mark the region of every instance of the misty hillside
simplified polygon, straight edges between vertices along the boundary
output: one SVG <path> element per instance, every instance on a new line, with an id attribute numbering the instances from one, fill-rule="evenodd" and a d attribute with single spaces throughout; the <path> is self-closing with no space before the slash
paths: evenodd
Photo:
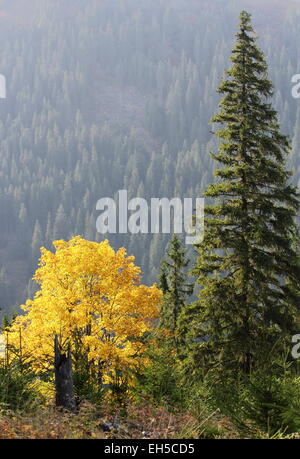
<path id="1" fill-rule="evenodd" d="M 79 234 L 90 240 L 100 241 L 104 237 L 96 232 L 96 202 L 103 197 L 114 197 L 119 190 L 127 189 L 130 197 L 197 197 L 212 179 L 213 162 L 208 152 L 216 147 L 209 121 L 216 111 L 219 96 L 216 91 L 224 71 L 229 65 L 229 57 L 240 10 L 245 7 L 253 14 L 253 24 L 260 37 L 260 45 L 265 53 L 270 67 L 270 77 L 274 84 L 274 104 L 279 113 L 282 130 L 292 138 L 293 150 L 290 163 L 297 184 L 300 179 L 300 101 L 291 97 L 291 77 L 300 72 L 300 1 L 242 0 L 71 0 L 9 0 L 0 2 L 0 71 L 7 79 L 7 98 L 0 101 L 0 308 L 10 311 L 34 292 L 34 286 L 30 280 L 36 268 L 41 245 L 50 248 L 53 240 Z M 143 269 L 146 283 L 154 280 L 169 235 L 108 235 L 113 247 L 125 246 Z"/>

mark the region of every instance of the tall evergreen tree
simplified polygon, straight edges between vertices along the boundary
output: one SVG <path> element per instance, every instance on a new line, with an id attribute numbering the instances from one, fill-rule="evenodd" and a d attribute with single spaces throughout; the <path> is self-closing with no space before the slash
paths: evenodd
<path id="1" fill-rule="evenodd" d="M 35 224 L 31 245 L 33 262 L 33 266 L 35 266 L 38 259 L 40 255 L 40 250 L 43 244 L 43 236 L 40 224 L 38 220 L 37 220 Z"/>
<path id="2" fill-rule="evenodd" d="M 296 249 L 298 234 L 295 218 L 300 210 L 297 190 L 289 184 L 290 173 L 285 169 L 285 160 L 290 148 L 288 138 L 281 134 L 276 112 L 270 102 L 274 88 L 267 76 L 267 66 L 263 54 L 257 46 L 250 15 L 244 11 L 240 14 L 240 24 L 231 59 L 233 64 L 223 80 L 218 91 L 224 95 L 220 103 L 218 114 L 212 120 L 217 126 L 216 135 L 221 139 L 218 153 L 212 156 L 223 166 L 215 172 L 218 182 L 209 186 L 205 194 L 210 201 L 206 208 L 206 233 L 203 241 L 198 247 L 198 259 L 194 272 L 201 287 L 198 301 L 190 308 L 191 328 L 191 356 L 194 363 L 201 364 L 206 368 L 240 370 L 247 375 L 257 366 L 261 350 L 281 350 L 295 329 L 299 304 L 299 283 L 300 277 L 299 260 Z"/>
<path id="3" fill-rule="evenodd" d="M 175 233 L 167 247 L 164 259 L 162 260 L 159 281 L 159 286 L 163 293 L 163 300 L 160 317 L 160 321 L 159 325 L 150 336 L 148 356 L 150 364 L 145 370 L 143 376 L 139 377 L 144 389 L 154 400 L 167 402 L 171 405 L 182 404 L 185 391 L 185 386 L 181 380 L 181 367 L 179 364 L 181 357 L 181 349 L 184 348 L 184 336 L 180 318 L 188 304 L 189 298 L 193 292 L 193 285 L 187 281 L 187 274 L 186 272 L 189 262 L 186 256 L 186 251 L 183 247 L 181 241 Z"/>
<path id="4" fill-rule="evenodd" d="M 159 283 L 164 295 L 163 300 L 163 304 L 161 312 L 161 327 L 170 330 L 175 338 L 178 331 L 178 320 L 188 301 L 193 292 L 193 285 L 186 280 L 186 269 L 190 261 L 186 257 L 186 250 L 182 247 L 182 243 L 175 233 L 166 251 L 166 255 L 162 262 Z"/>

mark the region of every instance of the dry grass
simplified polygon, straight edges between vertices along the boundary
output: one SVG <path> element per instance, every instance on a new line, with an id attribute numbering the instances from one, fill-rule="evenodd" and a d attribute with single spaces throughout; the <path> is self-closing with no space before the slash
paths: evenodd
<path id="1" fill-rule="evenodd" d="M 183 413 L 175 410 L 171 411 L 165 406 L 156 407 L 145 400 L 137 404 L 133 403 L 127 407 L 127 416 L 122 415 L 120 411 L 114 410 L 113 415 L 111 408 L 104 407 L 100 410 L 88 403 L 82 404 L 79 413 L 75 415 L 60 411 L 52 407 L 42 408 L 31 414 L 16 415 L 12 413 L 0 414 L 0 439 L 105 439 L 109 438 L 130 439 L 161 439 L 184 438 L 237 438 L 237 435 L 230 423 L 216 413 L 212 413 L 208 416 L 203 414 L 203 419 L 197 419 L 189 413 Z M 109 430 L 104 432 L 103 426 L 109 426 Z"/>
<path id="2" fill-rule="evenodd" d="M 90 404 L 83 405 L 78 415 L 74 415 L 51 408 L 40 409 L 32 414 L 24 415 L 18 415 L 10 414 L 3 416 L 0 415 L 0 439 L 92 439 L 101 439 L 106 438 L 102 429 L 98 427 L 99 423 L 94 409 Z"/>

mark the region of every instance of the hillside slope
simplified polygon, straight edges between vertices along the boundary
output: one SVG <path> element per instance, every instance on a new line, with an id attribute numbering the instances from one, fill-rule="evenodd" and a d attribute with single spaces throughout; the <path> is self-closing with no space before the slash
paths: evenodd
<path id="1" fill-rule="evenodd" d="M 7 99 L 0 102 L 0 305 L 3 310 L 11 310 L 34 292 L 30 279 L 37 265 L 40 245 L 51 247 L 52 240 L 78 234 L 97 241 L 103 237 L 96 232 L 96 201 L 102 197 L 113 197 L 120 189 L 127 189 L 130 197 L 196 197 L 212 178 L 213 164 L 208 152 L 216 146 L 208 122 L 216 110 L 218 99 L 216 90 L 223 72 L 229 65 L 228 58 L 234 39 L 235 27 L 240 9 L 246 6 L 253 14 L 253 22 L 270 65 L 270 75 L 275 84 L 274 103 L 279 112 L 283 130 L 293 138 L 293 154 L 291 161 L 296 183 L 300 180 L 300 101 L 291 97 L 291 76 L 300 72 L 300 51 L 298 46 L 300 7 L 298 2 L 240 0 L 191 1 L 181 0 L 123 0 L 119 2 L 90 0 L 8 0 L 0 3 L 1 72 L 7 79 Z M 154 280 L 169 235 L 128 235 L 110 235 L 110 240 L 115 247 L 124 245 L 142 267 L 146 281 Z"/>

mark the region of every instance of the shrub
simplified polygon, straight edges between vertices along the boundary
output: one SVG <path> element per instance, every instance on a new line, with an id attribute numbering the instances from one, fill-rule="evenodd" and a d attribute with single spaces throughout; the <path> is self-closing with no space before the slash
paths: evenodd
<path id="1" fill-rule="evenodd" d="M 1 360 L 0 361 L 0 406 L 2 410 L 21 411 L 30 411 L 42 402 L 42 398 L 35 387 L 36 377 L 29 369 L 21 365 L 19 361 L 13 361 L 8 364 Z"/>

